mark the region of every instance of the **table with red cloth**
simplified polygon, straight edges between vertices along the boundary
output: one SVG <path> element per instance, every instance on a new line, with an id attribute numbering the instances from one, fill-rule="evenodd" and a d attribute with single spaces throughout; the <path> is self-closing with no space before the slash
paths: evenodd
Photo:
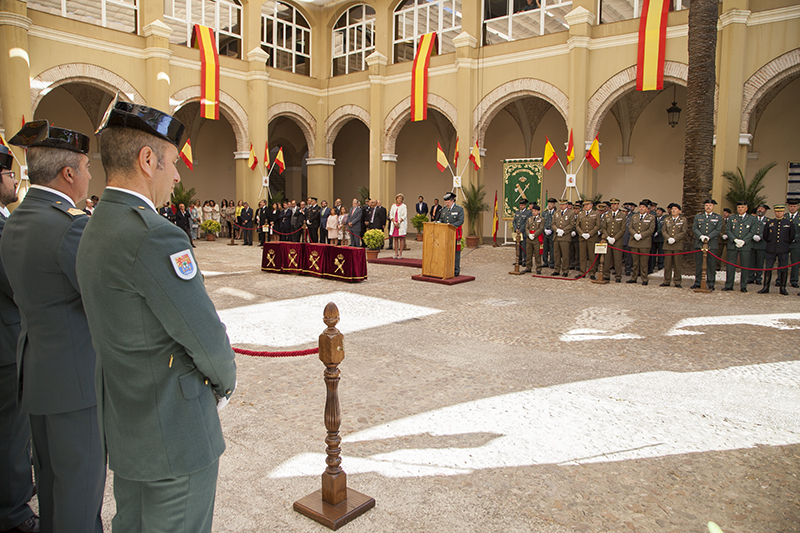
<path id="1" fill-rule="evenodd" d="M 262 270 L 270 272 L 287 273 L 293 273 L 347 281 L 364 281 L 367 277 L 367 265 L 365 249 L 359 247 L 339 246 L 324 244 L 284 242 L 265 242 L 262 254 Z"/>

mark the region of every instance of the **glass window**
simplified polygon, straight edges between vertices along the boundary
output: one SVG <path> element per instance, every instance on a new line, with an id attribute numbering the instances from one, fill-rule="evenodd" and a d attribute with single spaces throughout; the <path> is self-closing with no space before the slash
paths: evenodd
<path id="1" fill-rule="evenodd" d="M 363 4 L 349 8 L 337 21 L 332 32 L 332 76 L 367 70 L 366 58 L 375 50 L 374 38 L 375 24 L 375 10 L 370 6 Z"/>
<path id="2" fill-rule="evenodd" d="M 270 55 L 267 65 L 271 67 L 303 75 L 310 76 L 311 33 L 309 25 L 300 11 L 290 4 L 278 1 L 270 0 L 261 5 L 261 48 Z"/>
<path id="3" fill-rule="evenodd" d="M 214 30 L 218 53 L 229 57 L 242 58 L 242 35 L 241 31 L 242 13 L 241 3 L 237 0 L 164 0 L 164 22 L 174 30 L 169 41 L 180 45 L 191 46 L 194 24 L 206 25 Z"/>
<path id="4" fill-rule="evenodd" d="M 569 27 L 564 16 L 572 10 L 572 0 L 487 0 L 483 28 L 483 44 L 488 45 L 513 41 L 546 34 L 567 31 Z"/>
<path id="5" fill-rule="evenodd" d="M 27 4 L 28 8 L 41 11 L 84 22 L 129 33 L 137 33 L 138 23 L 138 0 L 30 0 Z"/>
<path id="6" fill-rule="evenodd" d="M 601 23 L 611 23 L 640 17 L 643 9 L 643 0 L 598 0 L 598 4 Z M 669 11 L 676 11 L 689 9 L 690 0 L 670 0 Z"/>
<path id="7" fill-rule="evenodd" d="M 453 40 L 461 31 L 461 0 L 406 0 L 399 3 L 394 13 L 394 63 L 413 61 L 420 36 L 433 31 L 437 32 L 438 54 L 453 52 L 455 48 Z"/>

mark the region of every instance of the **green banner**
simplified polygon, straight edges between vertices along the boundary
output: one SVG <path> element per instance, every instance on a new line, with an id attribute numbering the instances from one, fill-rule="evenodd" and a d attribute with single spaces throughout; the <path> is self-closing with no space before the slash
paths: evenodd
<path id="1" fill-rule="evenodd" d="M 532 203 L 541 204 L 541 189 L 543 170 L 542 158 L 528 158 L 526 159 L 508 159 L 503 161 L 503 181 L 504 185 L 503 206 L 502 220 L 512 220 L 515 213 L 519 208 L 519 202 L 523 197 Z"/>

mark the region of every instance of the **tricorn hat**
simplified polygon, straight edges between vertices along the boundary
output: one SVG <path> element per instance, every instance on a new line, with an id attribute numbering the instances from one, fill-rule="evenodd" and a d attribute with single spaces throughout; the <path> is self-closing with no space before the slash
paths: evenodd
<path id="1" fill-rule="evenodd" d="M 11 170 L 13 162 L 13 157 L 9 149 L 5 145 L 0 145 L 0 168 L 4 170 Z"/>
<path id="2" fill-rule="evenodd" d="M 447 201 L 456 199 L 456 195 L 455 194 L 451 192 L 448 192 L 443 195 L 443 199 Z"/>
<path id="3" fill-rule="evenodd" d="M 47 118 L 26 123 L 7 143 L 27 148 L 38 147 L 46 147 L 63 149 L 84 154 L 88 153 L 90 145 L 90 138 L 84 134 L 71 130 L 51 126 Z"/>
<path id="4" fill-rule="evenodd" d="M 181 142 L 185 128 L 184 124 L 175 117 L 151 107 L 119 100 L 119 93 L 109 106 L 95 134 L 102 134 L 103 130 L 109 127 L 126 127 L 143 131 L 167 141 L 180 148 Z"/>

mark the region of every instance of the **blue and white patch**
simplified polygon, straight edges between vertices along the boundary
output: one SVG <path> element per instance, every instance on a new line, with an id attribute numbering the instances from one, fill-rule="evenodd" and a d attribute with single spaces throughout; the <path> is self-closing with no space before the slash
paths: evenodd
<path id="1" fill-rule="evenodd" d="M 198 269 L 195 261 L 190 250 L 187 249 L 170 255 L 170 261 L 178 277 L 184 280 L 190 280 L 196 276 Z"/>

